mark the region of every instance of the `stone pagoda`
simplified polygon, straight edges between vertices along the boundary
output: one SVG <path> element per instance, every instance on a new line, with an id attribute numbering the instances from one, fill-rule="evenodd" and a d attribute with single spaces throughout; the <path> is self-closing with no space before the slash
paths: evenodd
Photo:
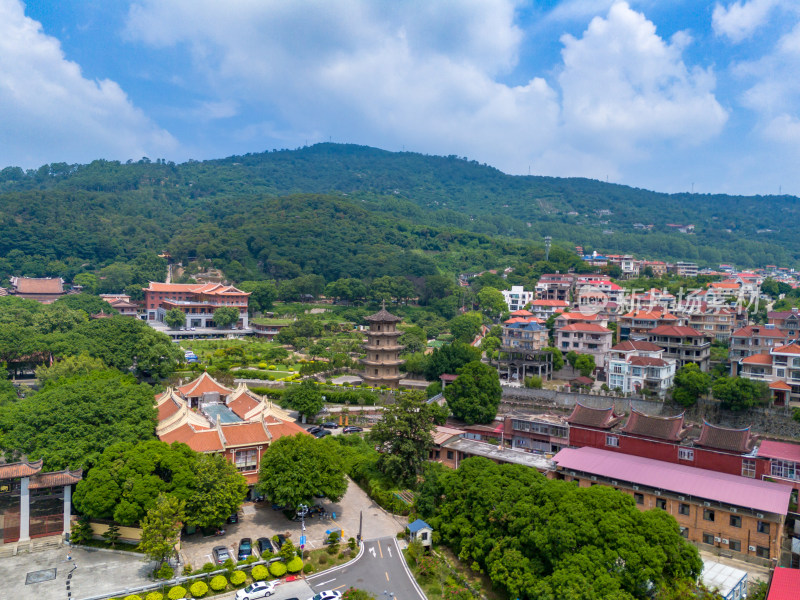
<path id="1" fill-rule="evenodd" d="M 367 333 L 367 340 L 363 347 L 366 353 L 366 357 L 360 360 L 364 367 L 363 379 L 366 384 L 375 387 L 387 386 L 393 388 L 398 388 L 401 377 L 399 366 L 404 362 L 400 357 L 403 346 L 398 343 L 398 339 L 403 333 L 397 330 L 397 325 L 402 319 L 388 312 L 383 302 L 381 310 L 374 314 L 365 318 L 370 327 Z"/>

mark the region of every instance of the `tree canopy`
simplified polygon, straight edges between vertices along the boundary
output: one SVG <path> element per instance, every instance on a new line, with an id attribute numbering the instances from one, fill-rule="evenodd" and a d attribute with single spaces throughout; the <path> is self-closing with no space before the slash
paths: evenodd
<path id="1" fill-rule="evenodd" d="M 473 361 L 460 368 L 456 380 L 445 387 L 444 393 L 448 406 L 455 417 L 464 421 L 468 424 L 483 423 L 490 423 L 496 415 L 502 394 L 498 373 L 495 369 L 478 361 Z"/>
<path id="2" fill-rule="evenodd" d="M 302 415 L 309 417 L 313 417 L 322 410 L 324 403 L 322 393 L 317 385 L 311 380 L 306 380 L 302 381 L 299 385 L 293 385 L 286 390 L 283 396 L 284 402 L 291 408 L 298 411 Z"/>
<path id="3" fill-rule="evenodd" d="M 674 386 L 672 390 L 672 399 L 683 406 L 690 406 L 694 405 L 699 397 L 707 393 L 711 383 L 711 378 L 709 374 L 702 372 L 696 364 L 692 363 L 688 363 L 677 371 L 674 380 Z"/>

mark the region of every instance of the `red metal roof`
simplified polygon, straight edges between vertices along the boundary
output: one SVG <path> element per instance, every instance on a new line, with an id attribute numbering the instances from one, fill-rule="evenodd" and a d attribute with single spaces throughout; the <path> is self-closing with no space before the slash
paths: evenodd
<path id="1" fill-rule="evenodd" d="M 729 474 L 588 447 L 575 449 L 567 448 L 557 453 L 553 459 L 561 470 L 573 470 L 658 489 L 780 515 L 786 514 L 793 489 L 786 485 L 756 480 Z"/>
<path id="2" fill-rule="evenodd" d="M 800 570 L 781 567 L 776 567 L 773 573 L 768 592 L 767 600 L 798 600 L 800 597 Z"/>
<path id="3" fill-rule="evenodd" d="M 763 457 L 772 458 L 800 463 L 800 444 L 796 444 L 784 442 L 766 440 L 761 443 L 757 455 Z"/>

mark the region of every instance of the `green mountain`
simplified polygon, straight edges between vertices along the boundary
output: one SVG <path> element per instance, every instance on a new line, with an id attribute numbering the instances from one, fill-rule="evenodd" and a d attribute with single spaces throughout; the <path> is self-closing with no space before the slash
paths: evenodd
<path id="1" fill-rule="evenodd" d="M 267 152 L 178 165 L 158 159 L 125 164 L 99 160 L 87 165 L 52 164 L 30 171 L 6 167 L 0 176 L 0 276 L 22 272 L 32 275 L 61 274 L 69 277 L 77 272 L 130 262 L 143 251 L 168 251 L 178 259 L 208 258 L 236 279 L 318 272 L 330 280 L 345 276 L 372 277 L 389 274 L 424 275 L 439 269 L 454 270 L 500 266 L 539 257 L 542 237 L 549 234 L 566 249 L 576 244 L 603 252 L 625 252 L 653 258 L 694 260 L 711 266 L 723 261 L 745 266 L 800 265 L 800 238 L 793 232 L 800 220 L 800 205 L 796 196 L 746 197 L 718 195 L 663 194 L 585 179 L 513 176 L 463 158 L 389 152 L 355 145 L 321 144 L 296 150 Z M 683 234 L 667 224 L 695 225 L 694 234 Z M 637 223 L 654 226 L 649 231 L 633 227 Z"/>

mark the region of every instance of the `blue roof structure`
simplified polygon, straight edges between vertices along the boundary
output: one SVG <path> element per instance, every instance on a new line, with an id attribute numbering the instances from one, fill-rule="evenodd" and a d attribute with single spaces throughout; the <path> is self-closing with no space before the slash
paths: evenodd
<path id="1" fill-rule="evenodd" d="M 544 329 L 544 327 L 538 323 L 532 321 L 530 322 L 519 322 L 510 324 L 505 327 L 512 329 L 518 329 L 532 331 L 538 331 Z"/>
<path id="2" fill-rule="evenodd" d="M 241 422 L 243 420 L 238 416 L 228 407 L 222 404 L 210 404 L 203 406 L 203 410 L 211 419 L 215 424 L 218 416 L 220 423 L 224 424 Z"/>
<path id="3" fill-rule="evenodd" d="M 408 528 L 411 533 L 415 533 L 423 529 L 427 528 L 432 530 L 433 528 L 421 519 L 417 519 L 417 520 L 409 524 Z"/>

